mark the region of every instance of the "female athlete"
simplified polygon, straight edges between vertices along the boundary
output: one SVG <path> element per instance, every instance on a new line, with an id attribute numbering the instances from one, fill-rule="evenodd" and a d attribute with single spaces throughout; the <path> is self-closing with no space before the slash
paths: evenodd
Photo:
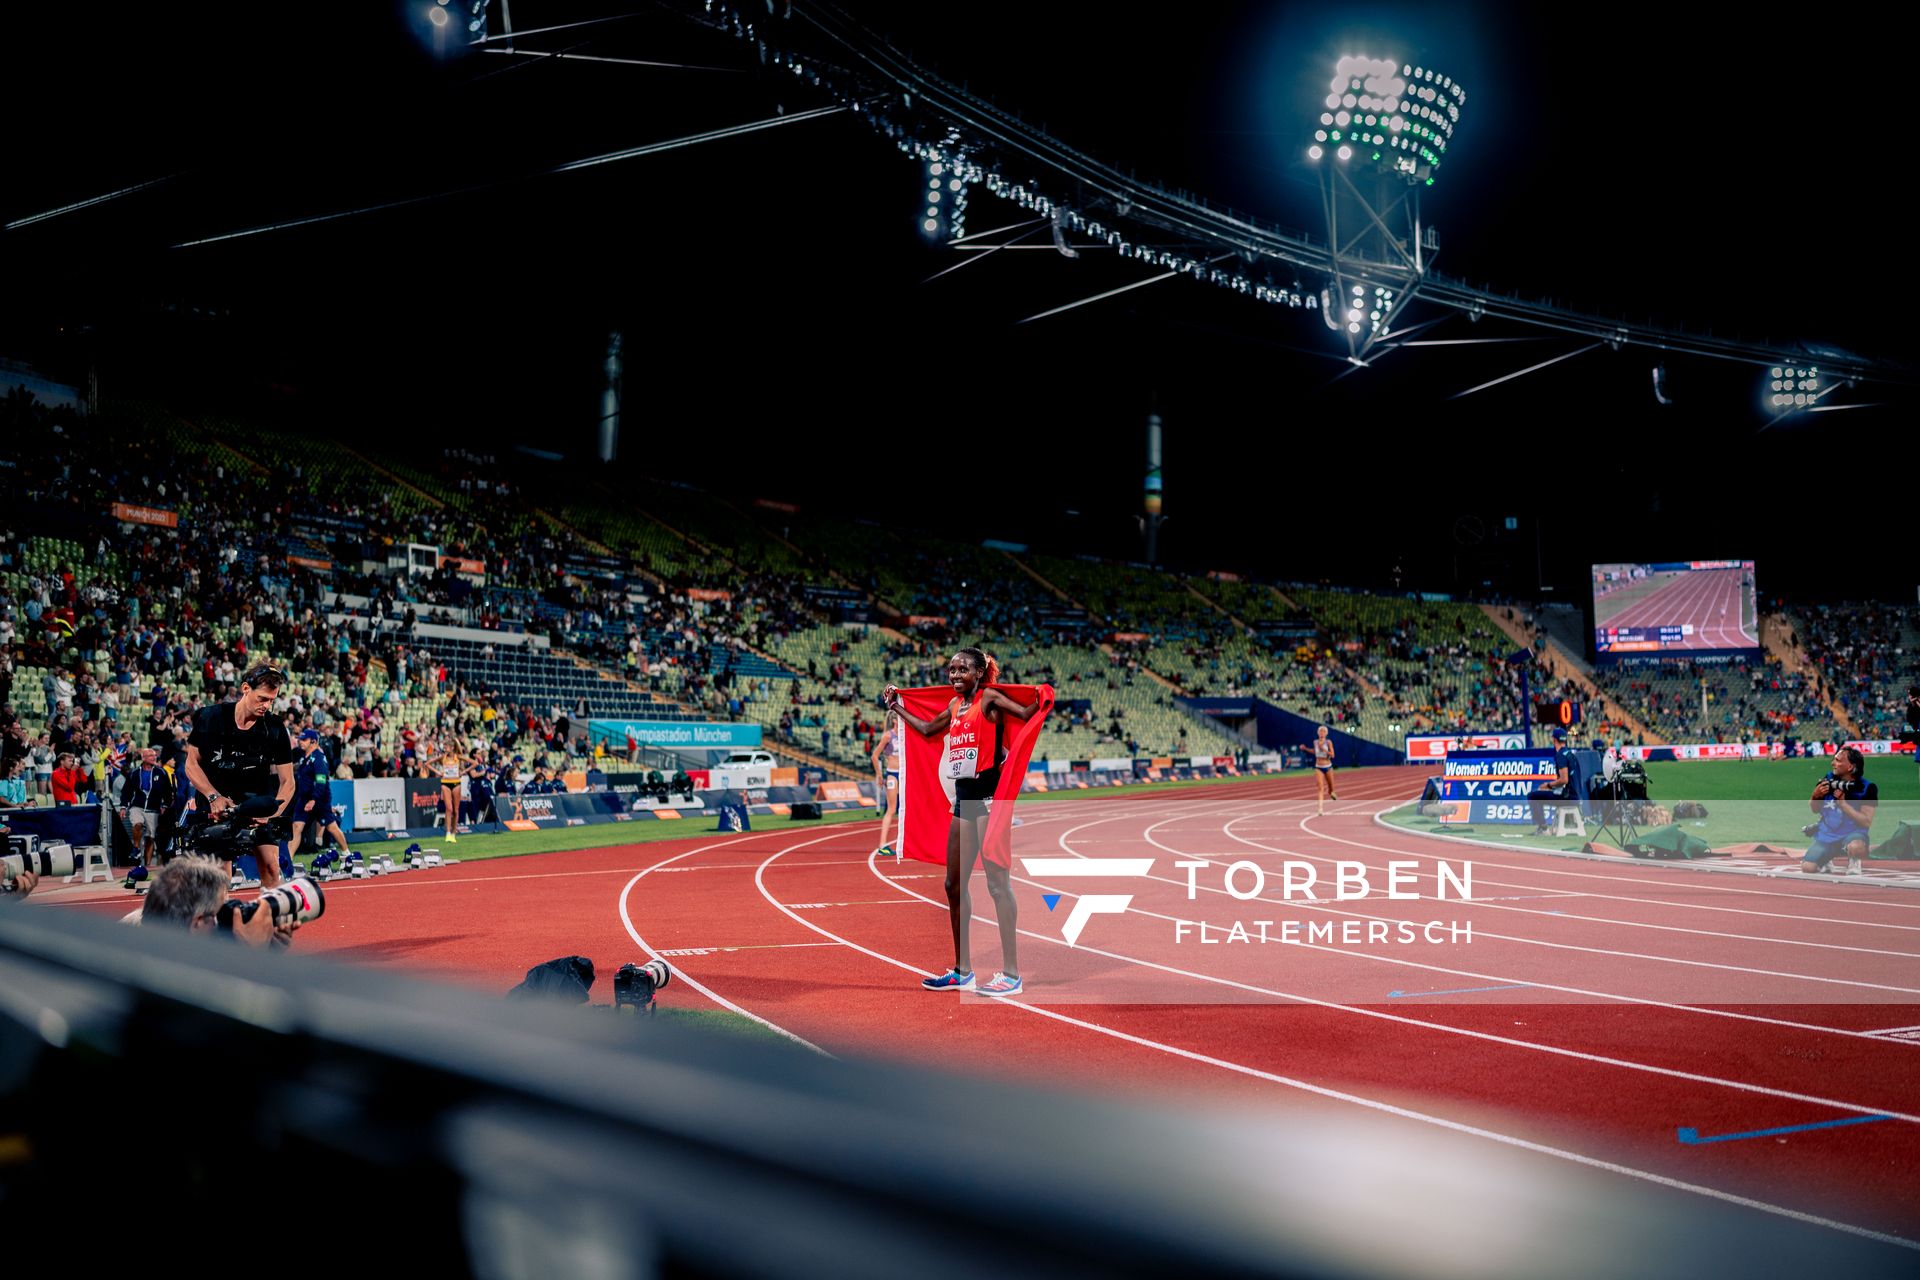
<path id="1" fill-rule="evenodd" d="M 1317 730 L 1313 748 L 1314 766 L 1318 792 L 1318 814 L 1324 816 L 1324 804 L 1328 799 L 1339 800 L 1333 784 L 1333 774 L 1335 751 L 1327 725 L 1320 725 Z"/>
<path id="2" fill-rule="evenodd" d="M 876 854 L 883 857 L 899 856 L 888 839 L 898 813 L 898 793 L 904 746 L 899 714 L 889 708 L 883 730 L 872 756 L 876 788 L 876 798 L 882 807 L 879 843 Z"/>
<path id="3" fill-rule="evenodd" d="M 974 990 L 989 996 L 1013 996 L 1024 990 L 1017 959 L 1017 905 L 1010 884 L 1010 869 L 987 859 L 984 865 L 988 889 L 994 901 L 1002 945 L 1003 968 L 990 982 L 976 987 L 970 959 L 971 873 L 981 848 L 1004 757 L 1003 731 L 1009 720 L 1027 720 L 1038 706 L 1023 706 L 990 686 L 998 676 L 998 665 L 977 648 L 965 648 L 955 652 L 946 670 L 956 695 L 945 709 L 930 719 L 921 719 L 905 709 L 895 686 L 886 687 L 886 703 L 907 727 L 924 736 L 946 735 L 940 772 L 954 799 L 948 837 L 945 884 L 954 944 L 955 966 L 944 975 L 922 981 L 927 990 Z"/>

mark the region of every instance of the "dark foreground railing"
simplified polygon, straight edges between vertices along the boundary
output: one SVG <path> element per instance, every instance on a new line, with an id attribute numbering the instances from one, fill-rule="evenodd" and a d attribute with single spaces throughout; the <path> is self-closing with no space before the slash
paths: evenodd
<path id="1" fill-rule="evenodd" d="M 895 1064 L 833 1060 L 771 1042 L 704 1034 L 600 1011 L 537 1007 L 302 957 L 261 955 L 216 940 L 116 926 L 62 908 L 0 905 L 0 1265 L 54 1258 L 81 1275 L 119 1258 L 200 1274 L 257 1266 L 265 1273 L 525 1277 L 772 1276 L 899 1277 L 1234 1276 L 1847 1275 L 1912 1274 L 1903 1248 L 1311 1098 L 1296 1112 L 1216 1101 L 1204 1112 L 1144 1085 L 1130 1102 L 1076 1096 L 1072 1078 L 1052 1092 Z M 962 1016 L 1025 1018 L 1019 1011 L 980 1008 Z"/>

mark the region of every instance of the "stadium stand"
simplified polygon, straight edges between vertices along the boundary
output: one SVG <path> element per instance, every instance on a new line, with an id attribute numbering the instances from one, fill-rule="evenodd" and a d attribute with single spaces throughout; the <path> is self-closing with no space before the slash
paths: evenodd
<path id="1" fill-rule="evenodd" d="M 1831 697 L 1861 735 L 1874 738 L 1895 736 L 1904 726 L 1906 692 L 1920 680 L 1920 607 L 1855 601 L 1842 605 L 1792 609 L 1785 614 L 1791 629 L 1789 640 L 1802 648 L 1822 690 Z"/>
<path id="2" fill-rule="evenodd" d="M 614 493 L 516 459 L 381 440 L 365 456 L 318 432 L 124 402 L 89 422 L 16 399 L 4 411 L 24 447 L 4 485 L 13 510 L 33 510 L 35 528 L 7 538 L 1 576 L 13 750 L 104 750 L 131 707 L 158 705 L 174 717 L 223 692 L 250 661 L 272 657 L 293 673 L 288 705 L 333 729 L 347 771 L 407 771 L 421 736 L 449 726 L 487 738 L 502 760 L 586 750 L 557 732 L 563 719 L 735 719 L 756 723 L 791 757 L 863 777 L 881 721 L 879 690 L 887 683 L 942 683 L 949 649 L 972 642 L 995 654 L 1009 679 L 1055 683 L 1061 704 L 1037 754 L 1072 759 L 1228 754 L 1245 742 L 1177 704 L 1179 695 L 1253 696 L 1389 746 L 1410 730 L 1503 727 L 1518 714 L 1518 675 L 1502 661 L 1520 634 L 1576 652 L 1578 616 L 1495 614 L 1465 603 L 1177 574 L 1097 559 L 999 550 L 635 478 Z M 1897 728 L 1920 648 L 1920 610 L 1862 606 L 1793 613 L 1791 661 L 1574 670 L 1543 660 L 1529 673 L 1536 697 L 1589 697 L 1588 680 L 1621 710 L 1627 740 L 1836 736 L 1827 700 L 1881 733 Z M 116 501 L 154 514 L 105 520 Z"/>

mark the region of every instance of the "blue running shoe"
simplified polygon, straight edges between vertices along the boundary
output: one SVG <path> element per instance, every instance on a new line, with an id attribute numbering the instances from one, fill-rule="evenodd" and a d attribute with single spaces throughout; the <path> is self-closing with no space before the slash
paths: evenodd
<path id="1" fill-rule="evenodd" d="M 989 996 L 1002 997 L 1020 995 L 1023 990 L 1023 982 L 1021 977 L 1017 976 L 1010 977 L 1004 974 L 997 974 L 990 982 L 976 988 L 978 994 Z"/>
<path id="2" fill-rule="evenodd" d="M 975 989 L 974 974 L 970 971 L 963 974 L 957 970 L 950 970 L 945 974 L 936 978 L 923 979 L 922 985 L 924 989 L 931 991 L 970 991 Z"/>
<path id="3" fill-rule="evenodd" d="M 898 852 L 893 845 L 889 844 L 881 846 L 876 852 L 876 856 L 886 858 L 899 858 Z"/>

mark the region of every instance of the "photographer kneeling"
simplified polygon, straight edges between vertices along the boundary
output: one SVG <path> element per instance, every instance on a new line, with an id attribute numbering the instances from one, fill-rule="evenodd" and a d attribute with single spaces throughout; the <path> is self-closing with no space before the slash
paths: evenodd
<path id="1" fill-rule="evenodd" d="M 270 707 L 287 678 L 280 669 L 264 663 L 250 668 L 242 677 L 237 701 L 209 705 L 196 713 L 186 750 L 186 776 L 207 804 L 207 818 L 217 824 L 244 803 L 251 814 L 272 800 L 271 811 L 254 818 L 253 850 L 263 891 L 280 884 L 280 842 L 289 835 L 289 806 L 295 793 L 294 752 L 285 722 Z"/>
<path id="2" fill-rule="evenodd" d="M 1862 874 L 1868 853 L 1868 835 L 1878 799 L 1877 784 L 1864 779 L 1864 759 L 1858 748 L 1841 747 L 1832 758 L 1832 769 L 1815 788 L 1808 804 L 1819 820 L 1804 830 L 1814 838 L 1801 863 L 1801 872 L 1814 873 L 1824 871 L 1837 855 L 1849 858 L 1849 874 Z"/>
<path id="3" fill-rule="evenodd" d="M 174 859 L 159 871 L 148 890 L 140 912 L 141 925 L 173 925 L 194 933 L 213 932 L 223 927 L 222 912 L 228 902 L 229 876 L 220 864 L 210 859 L 190 856 Z M 251 912 L 229 911 L 225 922 L 232 937 L 253 946 L 286 945 L 301 922 L 298 915 L 290 913 L 276 914 L 258 909 Z"/>

